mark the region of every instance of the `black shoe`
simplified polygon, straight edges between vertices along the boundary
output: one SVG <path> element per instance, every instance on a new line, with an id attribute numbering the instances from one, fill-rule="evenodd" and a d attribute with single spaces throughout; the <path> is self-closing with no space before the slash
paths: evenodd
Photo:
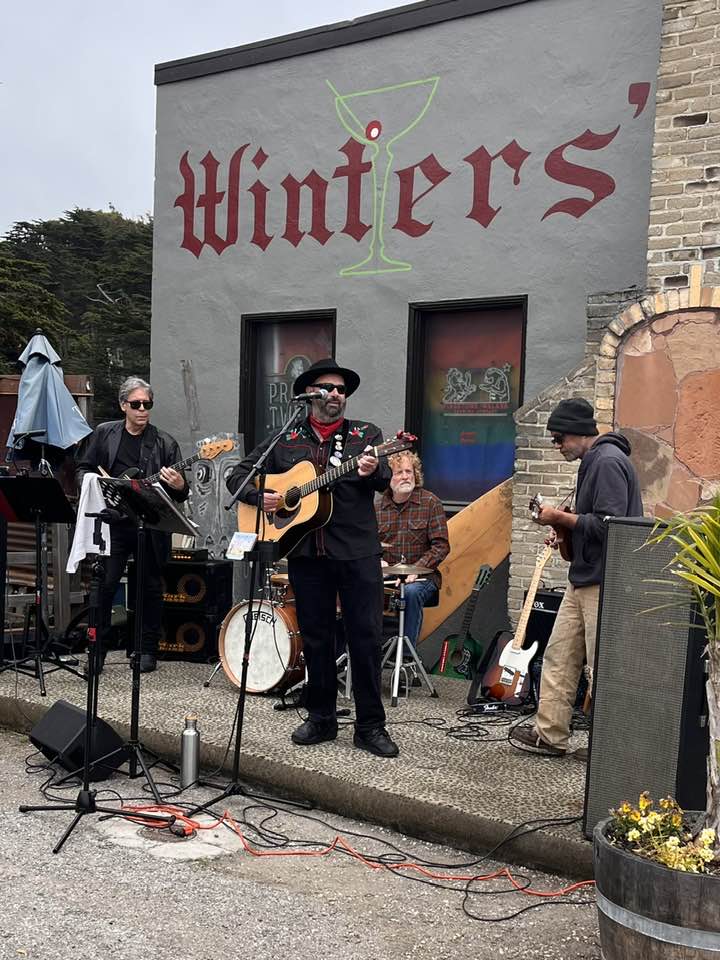
<path id="1" fill-rule="evenodd" d="M 312 745 L 336 739 L 338 730 L 337 723 L 333 721 L 323 722 L 319 722 L 308 719 L 302 724 L 291 734 L 291 738 L 294 743 L 300 745 Z"/>
<path id="2" fill-rule="evenodd" d="M 399 748 L 389 736 L 386 730 L 382 726 L 365 732 L 355 731 L 353 742 L 358 747 L 379 756 L 388 758 L 395 757 L 399 754 Z"/>
<path id="3" fill-rule="evenodd" d="M 525 747 L 547 756 L 564 756 L 567 752 L 565 749 L 556 747 L 543 739 L 536 731 L 534 727 L 530 725 L 525 725 L 514 728 L 510 736 L 511 741 L 515 741 L 521 744 Z"/>
<path id="4" fill-rule="evenodd" d="M 157 658 L 152 654 L 141 654 L 140 661 L 140 672 L 143 673 L 154 672 L 157 668 Z"/>

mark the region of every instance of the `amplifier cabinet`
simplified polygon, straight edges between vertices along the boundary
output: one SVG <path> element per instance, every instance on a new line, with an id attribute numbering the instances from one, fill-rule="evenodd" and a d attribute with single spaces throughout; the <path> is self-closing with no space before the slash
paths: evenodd
<path id="1" fill-rule="evenodd" d="M 187 561 L 171 560 L 163 568 L 162 572 L 164 605 L 175 607 L 182 606 L 222 619 L 232 607 L 233 579 L 233 562 L 223 560 Z M 128 563 L 128 598 L 130 608 L 134 606 L 135 591 L 134 560 Z"/>
<path id="2" fill-rule="evenodd" d="M 704 692 L 704 653 L 706 638 L 704 629 L 698 625 L 690 591 L 678 578 L 675 595 L 655 581 L 666 581 L 672 577 L 667 568 L 677 549 L 670 540 L 648 547 L 647 542 L 654 525 L 652 520 L 611 518 L 608 522 L 603 579 L 601 587 L 594 678 L 593 712 L 586 786 L 584 829 L 590 839 L 595 825 L 623 800 L 635 800 L 646 789 L 655 800 L 671 795 L 686 809 L 705 809 L 706 765 L 709 741 Z M 682 600 L 682 605 L 668 610 L 662 606 L 674 597 Z"/>
<path id="3" fill-rule="evenodd" d="M 174 607 L 167 605 L 163 609 L 162 624 L 162 634 L 159 642 L 158 657 L 164 660 L 178 660 L 198 662 L 205 662 L 218 658 L 218 637 L 222 618 L 193 610 L 187 607 Z"/>

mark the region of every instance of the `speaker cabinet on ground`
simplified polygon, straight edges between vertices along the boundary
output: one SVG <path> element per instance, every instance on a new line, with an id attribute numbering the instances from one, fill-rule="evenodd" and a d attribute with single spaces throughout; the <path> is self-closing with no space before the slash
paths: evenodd
<path id="1" fill-rule="evenodd" d="M 162 632 L 159 644 L 158 655 L 160 659 L 205 662 L 218 657 L 218 637 L 222 618 L 193 610 L 187 607 L 171 607 L 167 605 L 163 608 L 162 623 Z"/>
<path id="2" fill-rule="evenodd" d="M 55 761 L 68 771 L 77 771 L 83 767 L 85 752 L 85 711 L 63 700 L 57 700 L 30 732 L 30 742 L 51 761 Z M 106 722 L 98 718 L 91 734 L 91 762 L 113 753 L 108 759 L 90 768 L 90 781 L 106 780 L 125 760 L 122 740 Z"/>
<path id="3" fill-rule="evenodd" d="M 686 809 L 705 809 L 707 738 L 703 651 L 706 644 L 704 630 L 693 623 L 694 615 L 689 589 L 666 569 L 676 550 L 671 542 L 645 547 L 654 523 L 648 520 L 610 519 L 608 523 L 596 652 L 592 727 L 586 785 L 584 832 L 590 838 L 595 825 L 623 800 L 635 801 L 644 789 L 655 799 L 671 795 Z M 648 612 L 675 596 L 668 587 L 651 583 L 655 580 L 678 581 L 677 596 L 684 599 L 684 606 Z"/>
<path id="4" fill-rule="evenodd" d="M 222 620 L 232 606 L 233 562 L 224 560 L 208 560 L 204 561 L 170 561 L 162 568 L 163 597 L 165 606 L 186 606 L 210 615 L 218 616 Z M 128 562 L 128 608 L 133 609 L 135 600 L 135 565 L 132 559 Z"/>

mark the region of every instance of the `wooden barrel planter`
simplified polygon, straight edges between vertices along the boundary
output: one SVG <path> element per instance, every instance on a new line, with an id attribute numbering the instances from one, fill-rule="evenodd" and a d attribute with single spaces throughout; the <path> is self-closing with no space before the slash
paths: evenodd
<path id="1" fill-rule="evenodd" d="M 720 877 L 673 870 L 655 862 L 641 858 L 610 844 L 603 833 L 608 820 L 596 825 L 594 832 L 594 862 L 600 939 L 603 960 L 720 960 Z"/>

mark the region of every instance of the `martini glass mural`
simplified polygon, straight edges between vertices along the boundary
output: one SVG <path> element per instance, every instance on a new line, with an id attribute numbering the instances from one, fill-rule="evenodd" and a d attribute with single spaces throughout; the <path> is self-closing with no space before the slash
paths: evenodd
<path id="1" fill-rule="evenodd" d="M 410 131 L 422 120 L 432 101 L 440 77 L 431 77 L 426 79 L 408 82 L 347 94 L 340 94 L 330 81 L 326 81 L 335 98 L 335 108 L 340 122 L 352 137 L 370 148 L 373 208 L 372 225 L 368 253 L 361 261 L 340 270 L 340 276 L 366 275 L 412 270 L 411 264 L 391 257 L 385 252 L 385 201 L 394 158 L 393 145 Z"/>

